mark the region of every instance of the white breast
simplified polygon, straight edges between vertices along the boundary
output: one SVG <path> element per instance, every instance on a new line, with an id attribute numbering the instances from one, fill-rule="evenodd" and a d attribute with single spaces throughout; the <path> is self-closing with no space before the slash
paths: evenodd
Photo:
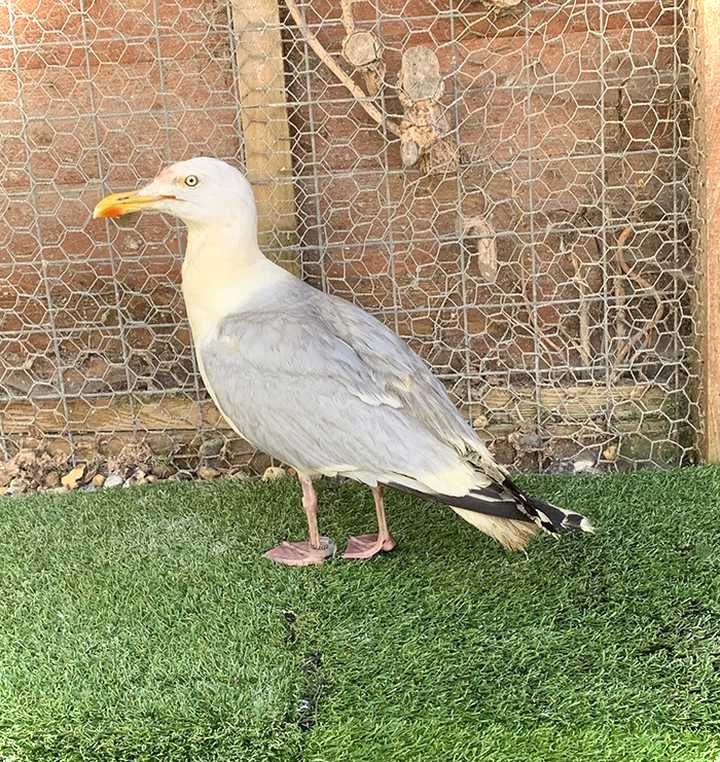
<path id="1" fill-rule="evenodd" d="M 292 277 L 283 269 L 266 259 L 256 246 L 248 251 L 239 253 L 233 250 L 237 243 L 206 238 L 196 240 L 188 239 L 188 245 L 182 269 L 182 289 L 194 341 L 197 347 L 208 337 L 216 335 L 219 323 L 230 314 L 250 309 L 265 302 L 277 291 L 278 281 Z"/>

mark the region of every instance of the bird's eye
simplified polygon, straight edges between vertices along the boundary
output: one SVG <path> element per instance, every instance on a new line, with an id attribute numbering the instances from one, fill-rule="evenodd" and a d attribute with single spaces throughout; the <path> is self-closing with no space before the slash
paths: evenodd
<path id="1" fill-rule="evenodd" d="M 190 175 L 186 177 L 184 181 L 185 185 L 189 187 L 193 187 L 197 186 L 199 181 L 197 176 L 193 175 Z"/>

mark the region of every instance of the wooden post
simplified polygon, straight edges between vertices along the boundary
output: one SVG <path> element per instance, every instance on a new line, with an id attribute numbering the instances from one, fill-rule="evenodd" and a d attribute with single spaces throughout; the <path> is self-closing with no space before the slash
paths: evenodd
<path id="1" fill-rule="evenodd" d="M 265 250 L 280 247 L 285 249 L 275 261 L 299 275 L 300 270 L 292 176 L 292 160 L 286 100 L 282 43 L 279 17 L 278 0 L 232 0 L 232 12 L 235 37 L 238 85 L 244 145 L 246 174 L 254 189 L 258 210 L 258 228 L 260 244 Z"/>
<path id="2" fill-rule="evenodd" d="M 696 88 L 694 93 L 695 109 L 694 129 L 697 145 L 697 183 L 699 234 L 697 240 L 700 277 L 699 284 L 699 296 L 701 309 L 702 355 L 702 390 L 704 425 L 703 457 L 707 463 L 720 463 L 720 0 L 692 0 L 690 8 L 690 27 L 695 38 L 690 40 L 691 60 Z"/>

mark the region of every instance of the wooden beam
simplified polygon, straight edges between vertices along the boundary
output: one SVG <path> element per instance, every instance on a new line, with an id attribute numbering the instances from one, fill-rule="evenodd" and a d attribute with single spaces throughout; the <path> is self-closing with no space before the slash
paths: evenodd
<path id="1" fill-rule="evenodd" d="M 691 41 L 691 67 L 695 73 L 695 110 L 694 129 L 697 148 L 696 165 L 698 175 L 695 187 L 698 198 L 698 223 L 697 254 L 701 276 L 699 288 L 702 346 L 702 410 L 704 429 L 703 455 L 706 462 L 715 463 L 720 462 L 720 0 L 692 0 L 690 7 L 690 26 L 694 37 Z"/>
<path id="2" fill-rule="evenodd" d="M 199 402 L 188 396 L 172 395 L 148 397 L 137 394 L 131 407 L 129 396 L 112 396 L 88 399 L 72 398 L 67 400 L 67 416 L 57 400 L 47 400 L 7 402 L 0 405 L 2 428 L 6 434 L 21 434 L 38 430 L 47 434 L 67 432 L 80 433 L 102 433 L 131 432 L 137 429 L 148 431 L 175 431 L 196 430 L 203 426 L 209 428 L 230 429 L 210 399 Z M 609 392 L 606 387 L 542 388 L 539 394 L 539 402 L 544 415 L 557 426 L 573 429 L 594 417 L 603 418 L 608 405 L 612 405 L 615 427 L 629 431 L 638 430 L 638 421 L 659 417 L 668 397 L 667 389 L 655 385 L 628 384 L 614 387 Z M 464 413 L 473 415 L 490 414 L 494 419 L 486 431 L 494 433 L 507 432 L 515 429 L 519 420 L 535 418 L 536 392 L 534 388 L 508 390 L 500 387 L 490 387 L 481 400 L 472 403 Z"/>
<path id="3" fill-rule="evenodd" d="M 286 99 L 284 66 L 278 0 L 232 0 L 232 13 L 237 66 L 237 83 L 240 101 L 246 173 L 254 188 L 258 212 L 258 228 L 261 247 L 280 264 L 299 275 L 300 270 L 292 171 L 292 159 Z"/>

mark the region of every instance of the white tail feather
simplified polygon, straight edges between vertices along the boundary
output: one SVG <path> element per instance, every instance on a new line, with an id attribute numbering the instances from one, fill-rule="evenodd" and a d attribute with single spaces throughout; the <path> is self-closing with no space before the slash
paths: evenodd
<path id="1" fill-rule="evenodd" d="M 463 519 L 494 539 L 508 550 L 523 550 L 531 538 L 539 529 L 535 523 L 503 518 L 486 515 L 475 511 L 453 507 L 452 509 Z"/>

